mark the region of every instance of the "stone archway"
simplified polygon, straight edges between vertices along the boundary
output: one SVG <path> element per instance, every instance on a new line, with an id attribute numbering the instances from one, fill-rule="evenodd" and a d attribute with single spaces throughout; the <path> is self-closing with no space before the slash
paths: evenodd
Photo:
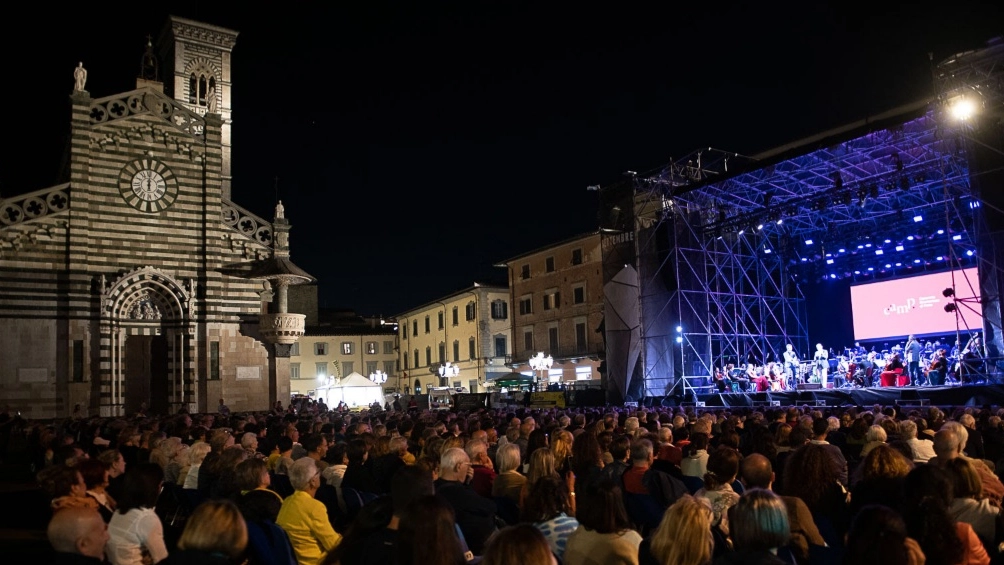
<path id="1" fill-rule="evenodd" d="M 186 287 L 167 274 L 152 267 L 145 267 L 122 275 L 102 295 L 101 330 L 101 401 L 103 414 L 118 415 L 136 413 L 144 404 L 149 413 L 164 414 L 174 412 L 180 404 L 186 406 L 194 402 L 194 361 L 195 357 L 194 328 L 192 322 L 191 283 Z"/>

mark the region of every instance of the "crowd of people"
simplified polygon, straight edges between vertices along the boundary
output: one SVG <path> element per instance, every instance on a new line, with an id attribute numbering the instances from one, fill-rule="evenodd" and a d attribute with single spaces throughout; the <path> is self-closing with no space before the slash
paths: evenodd
<path id="1" fill-rule="evenodd" d="M 33 423 L 1 414 L 4 460 L 14 448 L 28 451 L 52 512 L 47 531 L 57 563 L 179 563 L 459 565 L 478 561 L 487 565 L 711 564 L 983 564 L 1002 561 L 1004 486 L 994 472 L 1004 457 L 1004 409 L 964 407 L 959 409 L 880 407 L 733 409 L 657 408 L 483 409 L 473 413 L 413 410 L 326 412 L 306 402 L 297 409 L 134 418 L 83 418 Z"/>

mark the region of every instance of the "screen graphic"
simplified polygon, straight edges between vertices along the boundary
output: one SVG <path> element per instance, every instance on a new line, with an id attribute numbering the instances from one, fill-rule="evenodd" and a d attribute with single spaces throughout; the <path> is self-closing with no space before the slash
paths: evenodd
<path id="1" fill-rule="evenodd" d="M 953 298 L 943 296 L 943 290 L 953 286 L 951 270 L 946 272 L 852 286 L 850 289 L 855 340 L 865 340 L 896 336 L 952 333 L 956 331 L 956 312 L 948 313 L 943 307 L 953 302 Z M 976 267 L 955 272 L 955 297 L 959 318 L 958 323 L 960 330 L 982 331 L 982 309 L 977 300 L 980 295 L 979 281 Z"/>

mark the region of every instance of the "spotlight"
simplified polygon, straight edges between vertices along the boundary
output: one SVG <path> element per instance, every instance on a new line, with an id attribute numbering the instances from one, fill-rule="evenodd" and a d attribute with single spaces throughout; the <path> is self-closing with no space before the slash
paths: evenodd
<path id="1" fill-rule="evenodd" d="M 885 268 L 887 269 L 891 268 L 891 264 L 885 264 Z"/>
<path id="2" fill-rule="evenodd" d="M 830 274 L 830 278 L 832 279 L 836 279 L 837 278 L 836 274 Z"/>
<path id="3" fill-rule="evenodd" d="M 802 262 L 807 262 L 808 260 L 807 258 L 803 257 L 801 259 Z"/>
<path id="4" fill-rule="evenodd" d="M 865 245 L 866 248 L 871 248 L 872 246 L 872 244 L 870 243 L 868 243 L 866 244 Z"/>
<path id="5" fill-rule="evenodd" d="M 896 264 L 895 262 L 896 267 L 901 267 L 902 265 L 902 263 L 901 262 L 897 262 Z"/>
<path id="6" fill-rule="evenodd" d="M 881 249 L 877 249 L 876 251 L 875 249 L 875 254 L 878 255 L 883 255 L 884 253 L 885 252 Z"/>
<path id="7" fill-rule="evenodd" d="M 764 224 L 760 223 L 762 224 L 758 224 L 756 228 L 758 230 L 762 230 L 764 226 Z"/>
<path id="8" fill-rule="evenodd" d="M 904 251 L 904 246 L 902 245 L 897 245 L 895 249 L 897 251 Z"/>
<path id="9" fill-rule="evenodd" d="M 765 248 L 764 251 L 765 254 L 770 254 L 772 253 L 771 249 L 767 248 Z"/>
<path id="10" fill-rule="evenodd" d="M 956 311 L 956 305 L 953 303 L 949 303 L 951 304 L 946 304 L 944 307 L 944 311 L 948 313 L 951 313 Z"/>
<path id="11" fill-rule="evenodd" d="M 835 262 L 834 261 L 833 259 L 827 259 L 826 262 L 826 264 L 831 265 Z"/>
<path id="12" fill-rule="evenodd" d="M 678 325 L 676 328 L 677 333 L 681 333 L 683 330 L 682 326 Z"/>
<path id="13" fill-rule="evenodd" d="M 740 229 L 737 234 L 738 235 L 742 236 L 745 232 L 745 230 L 744 229 Z"/>
<path id="14" fill-rule="evenodd" d="M 936 259 L 937 261 L 941 261 L 943 260 L 943 256 L 937 256 Z"/>
<path id="15" fill-rule="evenodd" d="M 952 101 L 949 101 L 949 109 L 951 114 L 956 120 L 963 121 L 968 120 L 976 112 L 976 105 L 969 99 L 960 96 Z"/>
<path id="16" fill-rule="evenodd" d="M 886 239 L 885 238 L 884 243 L 888 244 L 892 242 L 891 241 L 890 239 Z"/>
<path id="17" fill-rule="evenodd" d="M 869 267 L 867 270 L 870 272 L 874 271 L 874 268 L 873 267 Z"/>
<path id="18" fill-rule="evenodd" d="M 943 229 L 939 229 L 938 231 L 937 229 L 937 234 L 939 235 L 943 235 L 945 233 Z"/>
<path id="19" fill-rule="evenodd" d="M 923 221 L 923 217 L 921 215 L 917 215 L 913 217 L 913 221 L 916 223 L 922 222 Z"/>
<path id="20" fill-rule="evenodd" d="M 959 234 L 957 234 L 952 236 L 953 241 L 960 241 L 962 238 L 963 237 Z"/>
<path id="21" fill-rule="evenodd" d="M 967 250 L 966 253 L 967 256 L 972 257 L 974 254 L 975 253 L 971 250 Z"/>
<path id="22" fill-rule="evenodd" d="M 779 225 L 783 224 L 783 219 L 778 219 L 776 222 L 777 225 Z"/>
<path id="23" fill-rule="evenodd" d="M 862 273 L 858 270 L 855 270 L 854 273 L 855 275 L 859 275 Z"/>
<path id="24" fill-rule="evenodd" d="M 942 295 L 947 298 L 950 297 L 954 296 L 955 293 L 953 288 L 951 287 L 947 287 L 942 291 Z"/>
<path id="25" fill-rule="evenodd" d="M 915 259 L 914 262 L 916 264 L 920 264 L 921 262 L 921 260 L 919 259 Z"/>
<path id="26" fill-rule="evenodd" d="M 681 343 L 683 342 L 683 338 L 680 336 L 676 337 L 676 343 Z"/>
<path id="27" fill-rule="evenodd" d="M 843 248 L 839 248 L 841 249 L 838 249 L 838 253 L 844 253 L 847 251 Z"/>
<path id="28" fill-rule="evenodd" d="M 859 245 L 858 244 L 857 249 L 863 249 L 864 247 L 863 245 Z"/>
<path id="29" fill-rule="evenodd" d="M 915 239 L 914 236 L 911 235 L 906 238 L 909 241 L 913 241 Z"/>
<path id="30" fill-rule="evenodd" d="M 805 245 L 813 245 L 813 243 L 814 243 L 812 239 L 806 239 L 805 241 Z"/>

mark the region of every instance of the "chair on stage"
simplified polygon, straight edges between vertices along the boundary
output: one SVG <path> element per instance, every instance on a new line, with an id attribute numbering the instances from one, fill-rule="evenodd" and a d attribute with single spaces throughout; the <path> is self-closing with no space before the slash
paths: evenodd
<path id="1" fill-rule="evenodd" d="M 900 380 L 905 378 L 908 383 L 909 377 L 903 375 L 903 368 L 898 368 L 891 371 L 883 371 L 880 375 L 880 387 L 895 387 Z M 898 386 L 904 386 L 903 384 Z"/>

